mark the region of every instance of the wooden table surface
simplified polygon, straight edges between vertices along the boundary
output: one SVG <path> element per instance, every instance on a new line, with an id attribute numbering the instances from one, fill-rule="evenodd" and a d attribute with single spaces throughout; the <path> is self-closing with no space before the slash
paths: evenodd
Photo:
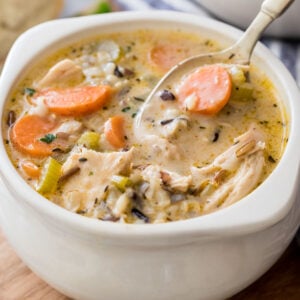
<path id="1" fill-rule="evenodd" d="M 7 242 L 0 230 L 0 300 L 70 300 L 69 298 L 61 294 L 52 288 L 30 271 L 21 261 L 16 255 Z M 300 248 L 294 240 L 279 261 L 262 277 L 249 287 L 229 300 L 300 300 Z"/>

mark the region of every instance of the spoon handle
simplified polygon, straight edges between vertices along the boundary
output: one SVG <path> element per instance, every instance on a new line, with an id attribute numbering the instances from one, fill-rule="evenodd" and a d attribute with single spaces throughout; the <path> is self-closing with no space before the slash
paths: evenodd
<path id="1" fill-rule="evenodd" d="M 238 42 L 231 48 L 229 52 L 235 53 L 239 53 L 239 57 L 236 57 L 236 62 L 247 65 L 250 61 L 250 58 L 256 43 L 263 31 L 267 28 L 269 24 L 283 13 L 295 0 L 266 0 L 262 3 L 260 11 Z"/>
<path id="2" fill-rule="evenodd" d="M 275 19 L 285 12 L 285 10 L 295 1 L 293 0 L 265 0 L 262 4 L 261 9 L 264 13 L 269 15 L 273 20 Z"/>

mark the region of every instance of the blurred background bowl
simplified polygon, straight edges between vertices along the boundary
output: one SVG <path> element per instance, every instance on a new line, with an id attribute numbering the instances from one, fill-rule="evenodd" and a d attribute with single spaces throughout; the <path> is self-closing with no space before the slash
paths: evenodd
<path id="1" fill-rule="evenodd" d="M 223 20 L 244 29 L 249 25 L 251 21 L 257 13 L 263 0 L 194 0 L 199 3 L 210 12 L 214 15 Z M 274 36 L 284 38 L 300 38 L 300 21 L 299 17 L 300 9 L 300 0 L 296 0 L 283 16 L 278 19 L 266 30 L 265 35 Z"/>

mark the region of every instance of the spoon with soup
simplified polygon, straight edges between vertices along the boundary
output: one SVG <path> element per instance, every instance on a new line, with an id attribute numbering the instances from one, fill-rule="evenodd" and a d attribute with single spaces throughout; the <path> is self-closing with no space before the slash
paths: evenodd
<path id="1" fill-rule="evenodd" d="M 265 0 L 262 4 L 259 13 L 238 41 L 232 46 L 219 52 L 212 53 L 190 57 L 180 62 L 169 70 L 162 78 L 153 89 L 140 109 L 135 121 L 135 133 L 142 137 L 146 134 L 157 134 L 157 128 L 154 123 L 165 113 L 165 107 L 162 103 L 168 103 L 168 111 L 170 111 L 170 120 L 172 120 L 172 111 L 178 110 L 179 107 L 182 112 L 198 113 L 202 115 L 214 116 L 226 105 L 230 98 L 232 89 L 232 77 L 244 77 L 249 70 L 250 61 L 253 50 L 260 36 L 270 23 L 282 14 L 295 0 Z M 185 118 L 182 116 L 177 116 L 177 118 Z"/>

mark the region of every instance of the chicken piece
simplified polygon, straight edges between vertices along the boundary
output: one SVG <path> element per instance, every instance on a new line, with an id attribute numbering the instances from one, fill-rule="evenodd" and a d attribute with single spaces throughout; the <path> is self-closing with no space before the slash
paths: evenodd
<path id="1" fill-rule="evenodd" d="M 234 139 L 234 145 L 226 151 L 217 157 L 214 161 L 214 165 L 219 166 L 224 169 L 232 171 L 239 166 L 240 160 L 247 156 L 265 148 L 265 144 L 263 134 L 255 125 L 252 125 L 247 132 L 238 137 Z"/>
<path id="2" fill-rule="evenodd" d="M 191 167 L 192 180 L 194 185 L 200 192 L 200 198 L 203 205 L 203 213 L 219 208 L 227 206 L 239 200 L 253 190 L 258 183 L 262 173 L 265 161 L 263 151 L 265 147 L 264 139 L 262 134 L 257 127 L 252 126 L 247 132 L 235 139 L 235 144 L 226 151 L 218 156 L 210 165 L 202 168 Z"/>
<path id="3" fill-rule="evenodd" d="M 140 174 L 143 180 L 144 181 L 149 183 L 149 185 L 144 193 L 146 198 L 151 206 L 158 210 L 163 209 L 167 207 L 171 204 L 172 198 L 172 193 L 186 192 L 191 185 L 192 181 L 192 176 L 181 176 L 180 174 L 166 170 L 157 165 L 150 165 L 143 169 Z"/>
<path id="4" fill-rule="evenodd" d="M 87 149 L 83 147 L 78 147 L 68 158 L 62 167 L 63 174 L 78 166 L 80 170 L 68 178 L 63 182 L 61 188 L 63 201 L 62 206 L 73 211 L 83 210 L 88 211 L 93 208 L 96 200 L 102 200 L 113 175 L 126 174 L 129 172 L 131 162 L 133 158 L 134 152 L 133 148 L 126 152 L 120 152 L 102 153 Z"/>
<path id="5" fill-rule="evenodd" d="M 178 174 L 178 173 L 162 170 L 160 172 L 163 183 L 169 187 L 172 190 L 180 192 L 187 192 L 192 183 L 192 177 L 191 175 L 187 176 L 183 176 Z"/>
<path id="6" fill-rule="evenodd" d="M 38 84 L 38 88 L 42 88 L 54 86 L 58 87 L 65 86 L 75 85 L 83 81 L 84 77 L 81 67 L 75 64 L 72 60 L 68 59 L 65 59 L 55 64 L 39 82 Z"/>

